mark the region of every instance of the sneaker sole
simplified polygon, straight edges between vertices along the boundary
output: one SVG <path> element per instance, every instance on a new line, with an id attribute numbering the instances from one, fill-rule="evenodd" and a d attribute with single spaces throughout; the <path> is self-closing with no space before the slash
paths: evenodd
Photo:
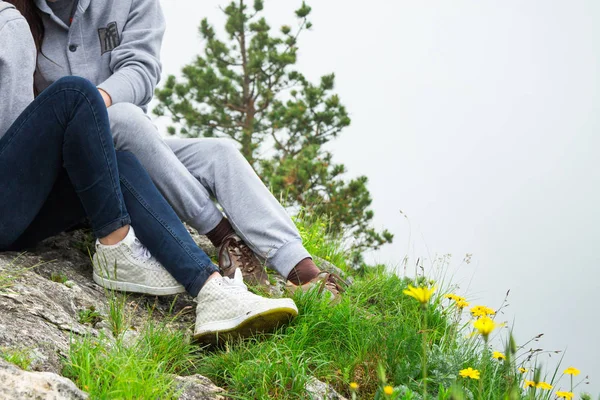
<path id="1" fill-rule="evenodd" d="M 172 287 L 152 287 L 129 282 L 116 281 L 101 277 L 94 272 L 93 277 L 94 282 L 100 286 L 107 289 L 112 290 L 152 295 L 157 296 L 165 296 L 183 293 L 187 290 L 181 285 Z"/>
<path id="2" fill-rule="evenodd" d="M 291 305 L 272 308 L 262 311 L 254 311 L 242 316 L 233 319 L 205 324 L 196 330 L 194 334 L 194 340 L 201 342 L 206 342 L 214 344 L 220 341 L 226 341 L 232 339 L 250 337 L 257 333 L 268 333 L 285 324 L 298 315 L 297 309 L 290 298 Z"/>

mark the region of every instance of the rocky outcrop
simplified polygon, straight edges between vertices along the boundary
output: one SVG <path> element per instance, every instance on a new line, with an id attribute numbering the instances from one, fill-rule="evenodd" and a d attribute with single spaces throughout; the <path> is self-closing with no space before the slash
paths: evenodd
<path id="1" fill-rule="evenodd" d="M 107 322 L 95 316 L 108 314 L 107 296 L 104 290 L 92 281 L 92 266 L 86 246 L 91 241 L 81 230 L 49 239 L 27 253 L 0 253 L 0 357 L 10 360 L 16 353 L 28 370 L 60 374 L 63 368 L 63 361 L 68 355 L 71 340 L 88 335 L 99 336 L 102 331 L 111 335 Z M 182 315 L 174 324 L 173 329 L 189 329 L 193 324 L 195 305 L 189 295 L 157 297 L 130 294 L 127 298 L 127 311 L 131 318 L 132 334 L 147 321 L 149 308 L 153 308 L 152 317 L 158 321 L 175 314 Z M 182 399 L 218 399 L 221 390 L 205 378 L 196 376 L 189 378 L 180 378 L 181 384 L 185 384 Z M 19 378 L 25 386 L 15 386 L 16 390 L 26 389 L 29 381 L 32 385 L 31 393 L 37 394 L 38 387 L 45 387 L 42 380 Z M 41 395 L 32 398 L 84 398 L 80 397 L 55 397 Z M 0 374 L 0 387 L 5 387 L 5 376 Z M 20 395 L 7 398 L 28 398 L 25 391 Z M 25 377 L 34 376 L 22 371 Z M 11 377 L 14 370 L 10 369 Z"/>
<path id="2" fill-rule="evenodd" d="M 0 399 L 12 400 L 16 399 L 29 400 L 27 399 L 64 400 L 79 400 L 88 399 L 88 395 L 84 392 L 78 389 L 72 381 L 53 373 L 47 372 L 30 372 L 24 371 L 0 359 Z"/>

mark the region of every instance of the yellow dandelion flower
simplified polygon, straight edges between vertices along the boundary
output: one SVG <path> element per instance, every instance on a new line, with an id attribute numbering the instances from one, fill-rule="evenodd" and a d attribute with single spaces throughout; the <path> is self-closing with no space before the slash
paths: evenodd
<path id="1" fill-rule="evenodd" d="M 355 382 L 351 382 L 349 385 L 351 390 L 356 391 L 359 387 L 358 383 Z"/>
<path id="2" fill-rule="evenodd" d="M 495 311 L 492 309 L 488 307 L 480 305 L 472 307 L 471 309 L 471 313 L 473 317 L 483 317 L 491 315 L 495 315 Z"/>
<path id="3" fill-rule="evenodd" d="M 456 295 L 457 294 L 447 294 L 443 297 L 456 301 L 454 302 L 466 301 L 466 299 L 464 297 Z"/>
<path id="4" fill-rule="evenodd" d="M 518 369 L 519 372 L 523 374 L 524 373 L 528 372 L 528 369 L 521 367 Z"/>
<path id="5" fill-rule="evenodd" d="M 554 387 L 553 386 L 545 382 L 539 382 L 538 384 L 537 382 L 536 388 L 542 389 L 545 390 L 550 390 Z"/>
<path id="6" fill-rule="evenodd" d="M 469 303 L 463 300 L 458 300 L 460 301 L 456 301 L 455 305 L 456 303 L 457 308 L 461 310 L 469 306 Z"/>
<path id="7" fill-rule="evenodd" d="M 502 353 L 498 351 L 494 351 L 492 355 L 493 358 L 500 360 L 505 360 L 506 358 L 506 356 Z"/>
<path id="8" fill-rule="evenodd" d="M 526 388 L 535 387 L 536 385 L 537 384 L 533 381 L 525 380 L 524 383 L 524 388 Z"/>
<path id="9" fill-rule="evenodd" d="M 388 385 L 383 388 L 383 392 L 387 395 L 389 395 L 393 394 L 394 388 L 391 386 Z"/>
<path id="10" fill-rule="evenodd" d="M 556 394 L 557 397 L 562 398 L 569 400 L 573 399 L 574 398 L 574 394 L 571 392 L 561 391 L 557 391 Z"/>
<path id="11" fill-rule="evenodd" d="M 403 291 L 404 294 L 412 297 L 419 301 L 422 304 L 426 304 L 430 299 L 436 288 L 434 287 L 430 289 L 426 287 L 422 287 L 416 288 L 410 285 L 409 284 L 408 289 Z"/>
<path id="12" fill-rule="evenodd" d="M 480 379 L 480 371 L 474 369 L 470 367 L 467 368 L 459 371 L 459 375 L 464 378 L 476 379 L 476 380 Z"/>
<path id="13" fill-rule="evenodd" d="M 580 370 L 577 369 L 573 367 L 569 367 L 563 372 L 564 374 L 576 376 L 580 374 Z"/>
<path id="14" fill-rule="evenodd" d="M 492 331 L 497 327 L 497 325 L 494 320 L 486 316 L 483 316 L 475 321 L 474 324 L 475 329 L 485 338 L 487 338 Z"/>

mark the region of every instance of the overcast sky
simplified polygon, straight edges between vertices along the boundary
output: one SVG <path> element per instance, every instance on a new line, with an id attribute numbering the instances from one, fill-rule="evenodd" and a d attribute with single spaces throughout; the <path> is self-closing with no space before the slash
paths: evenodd
<path id="1" fill-rule="evenodd" d="M 501 319 L 514 320 L 517 340 L 521 343 L 541 332 L 545 338 L 534 346 L 567 351 L 561 370 L 571 365 L 590 375 L 592 384 L 582 389 L 600 393 L 600 346 L 598 342 L 600 291 L 600 214 L 599 107 L 600 27 L 600 3 L 596 0 L 504 0 L 356 1 L 312 0 L 314 29 L 301 37 L 299 69 L 313 81 L 330 72 L 336 72 L 338 93 L 352 115 L 352 124 L 332 146 L 336 161 L 346 164 L 351 175 L 368 175 L 377 227 L 386 227 L 396 235 L 395 242 L 370 257 L 394 267 L 407 255 L 411 266 L 420 256 L 429 275 L 434 257 L 450 253 L 454 255 L 448 274 L 473 303 L 497 307 L 510 288 L 510 305 Z M 163 50 L 164 74 L 175 74 L 203 48 L 196 29 L 204 16 L 221 29 L 223 20 L 218 7 L 227 1 L 162 0 L 168 26 Z M 301 1 L 266 0 L 267 15 L 272 25 L 294 24 L 293 11 Z M 460 264 L 466 252 L 474 254 L 470 264 Z M 567 379 L 559 387 L 567 389 Z"/>

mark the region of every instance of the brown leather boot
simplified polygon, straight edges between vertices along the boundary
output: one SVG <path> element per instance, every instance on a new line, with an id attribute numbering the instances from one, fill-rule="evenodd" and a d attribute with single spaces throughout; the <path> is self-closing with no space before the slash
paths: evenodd
<path id="1" fill-rule="evenodd" d="M 219 266 L 222 274 L 232 279 L 238 267 L 241 271 L 245 282 L 250 285 L 257 286 L 269 287 L 270 285 L 264 266 L 254 253 L 242 240 L 237 234 L 231 234 L 224 238 L 219 248 L 218 255 Z"/>

